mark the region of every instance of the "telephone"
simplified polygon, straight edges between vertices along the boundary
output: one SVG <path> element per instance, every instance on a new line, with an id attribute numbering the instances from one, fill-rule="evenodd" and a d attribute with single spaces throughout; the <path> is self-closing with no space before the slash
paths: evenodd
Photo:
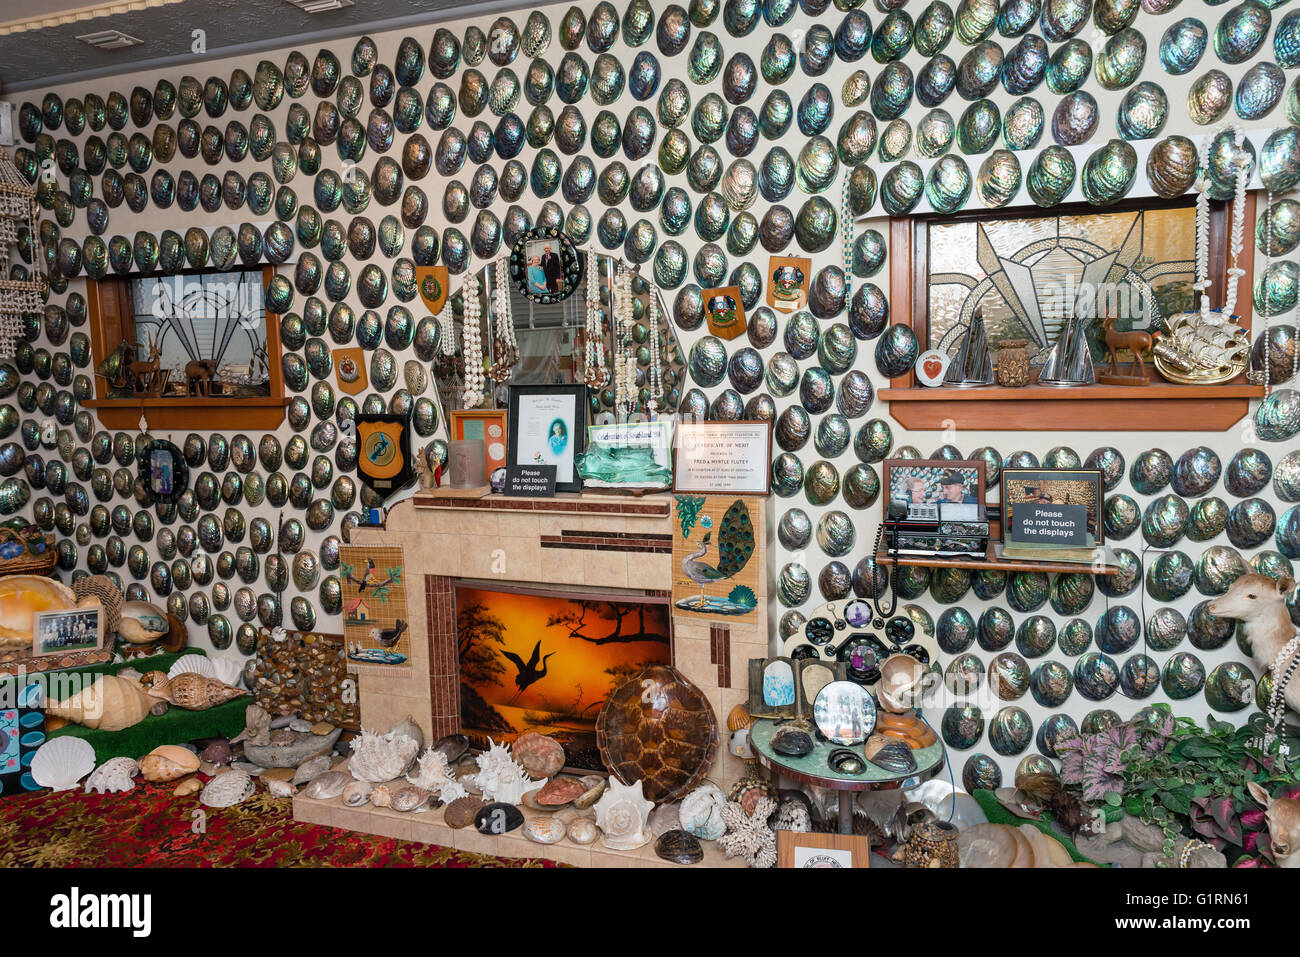
<path id="1" fill-rule="evenodd" d="M 892 561 L 889 572 L 888 588 L 890 593 L 890 605 L 888 611 L 883 608 L 880 596 L 873 585 L 871 599 L 877 618 L 875 625 L 877 629 L 882 628 L 887 620 L 893 616 L 897 606 L 898 550 L 898 530 L 901 523 L 910 519 L 911 506 L 904 502 L 891 500 L 888 504 L 884 521 L 878 529 L 873 556 L 878 554 L 882 538 L 888 528 L 890 532 L 889 538 Z"/>

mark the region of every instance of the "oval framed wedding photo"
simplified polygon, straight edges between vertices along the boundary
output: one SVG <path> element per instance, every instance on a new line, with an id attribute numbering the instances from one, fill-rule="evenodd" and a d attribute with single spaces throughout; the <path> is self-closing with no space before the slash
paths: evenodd
<path id="1" fill-rule="evenodd" d="M 556 228 L 540 227 L 526 232 L 512 247 L 510 258 L 510 275 L 519 293 L 532 302 L 544 304 L 562 302 L 577 289 L 583 274 L 582 260 L 570 239 Z"/>

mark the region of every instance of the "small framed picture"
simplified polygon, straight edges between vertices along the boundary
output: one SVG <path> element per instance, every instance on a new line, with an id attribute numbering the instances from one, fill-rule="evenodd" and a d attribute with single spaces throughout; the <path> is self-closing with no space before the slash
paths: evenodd
<path id="1" fill-rule="evenodd" d="M 583 384 L 541 386 L 510 386 L 507 431 L 507 466 L 527 466 L 554 465 L 556 469 L 556 492 L 579 492 L 583 485 L 575 467 L 575 456 L 585 451 L 588 406 L 587 387 Z"/>
<path id="2" fill-rule="evenodd" d="M 484 442 L 485 474 L 490 477 L 497 469 L 505 467 L 507 460 L 508 411 L 503 409 L 489 410 L 475 409 L 471 410 L 453 410 L 449 412 L 450 437 L 454 440 L 480 440 Z"/>
<path id="3" fill-rule="evenodd" d="M 882 497 L 882 507 L 886 514 L 891 502 L 905 504 L 909 521 L 982 521 L 985 502 L 985 463 L 981 460 L 949 460 L 887 459 L 883 464 L 886 495 Z"/>
<path id="4" fill-rule="evenodd" d="M 583 274 L 583 263 L 569 237 L 555 227 L 538 227 L 524 234 L 514 245 L 510 254 L 510 273 L 516 289 L 521 295 L 535 303 L 556 303 L 568 298 L 578 286 Z"/>
<path id="5" fill-rule="evenodd" d="M 868 868 L 870 851 L 868 837 L 834 833 L 800 832 L 777 830 L 777 868 L 843 869 Z"/>
<path id="6" fill-rule="evenodd" d="M 1104 499 L 1101 471 L 1092 469 L 1039 469 L 1005 468 L 1001 474 L 1001 517 L 1006 545 L 1058 548 L 1094 548 L 1104 543 L 1104 525 L 1100 518 L 1100 508 Z"/>
<path id="7" fill-rule="evenodd" d="M 33 656 L 37 657 L 99 650 L 103 646 L 104 634 L 102 607 L 92 607 L 35 613 L 33 632 Z"/>
<path id="8" fill-rule="evenodd" d="M 795 686 L 796 674 L 795 662 L 787 657 L 750 658 L 748 667 L 749 713 L 756 718 L 795 718 L 796 700 Z"/>
<path id="9" fill-rule="evenodd" d="M 154 440 L 144 444 L 137 455 L 138 476 L 156 502 L 176 503 L 189 487 L 189 471 L 182 452 L 174 443 L 164 440 Z"/>

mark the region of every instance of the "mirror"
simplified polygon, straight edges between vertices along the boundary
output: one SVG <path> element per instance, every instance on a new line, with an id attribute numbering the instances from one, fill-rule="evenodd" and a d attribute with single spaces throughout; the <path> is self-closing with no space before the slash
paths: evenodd
<path id="1" fill-rule="evenodd" d="M 615 410 L 615 391 L 609 374 L 613 366 L 615 334 L 611 289 L 624 262 L 618 257 L 570 246 L 582 265 L 581 278 L 567 297 L 553 302 L 530 298 L 509 275 L 506 285 L 512 324 L 519 356 L 506 381 L 487 380 L 483 408 L 505 408 L 508 402 L 507 385 L 552 385 L 582 382 L 588 369 L 586 328 L 592 272 L 595 277 L 595 315 L 601 332 L 592 349 L 592 366 L 605 370 L 605 385 L 590 390 L 590 422 L 611 421 Z M 649 308 L 652 286 L 636 266 L 627 266 L 630 274 L 631 310 L 630 351 L 635 359 L 636 404 L 632 412 L 646 413 L 653 379 Z M 659 380 L 662 386 L 657 408 L 662 412 L 675 411 L 680 404 L 685 376 L 684 354 L 673 328 L 671 306 L 657 292 Z M 449 300 L 455 344 L 454 356 L 442 357 L 435 364 L 435 380 L 446 409 L 464 409 L 463 327 L 465 280 Z M 495 316 L 496 262 L 476 271 L 480 337 L 486 369 L 492 369 L 501 351 L 494 340 Z M 509 271 L 509 257 L 497 259 Z"/>
<path id="2" fill-rule="evenodd" d="M 851 681 L 834 681 L 824 686 L 818 694 L 813 707 L 814 722 L 822 735 L 834 744 L 848 746 L 863 742 L 873 731 L 876 721 L 876 706 L 874 700 L 864 687 Z"/>

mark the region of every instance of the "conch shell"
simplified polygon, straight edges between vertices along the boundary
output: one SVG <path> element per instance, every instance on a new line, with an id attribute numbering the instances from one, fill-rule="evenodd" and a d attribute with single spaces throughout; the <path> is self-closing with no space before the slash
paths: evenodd
<path id="1" fill-rule="evenodd" d="M 76 606 L 76 596 L 70 588 L 52 579 L 34 575 L 13 575 L 0 579 L 0 649 L 30 646 L 33 636 L 32 631 L 35 613 L 70 609 Z"/>
<path id="2" fill-rule="evenodd" d="M 139 760 L 140 771 L 146 780 L 153 783 L 162 783 L 176 780 L 184 776 L 198 771 L 200 762 L 197 755 L 185 748 L 174 745 L 164 745 L 157 748 Z"/>
<path id="3" fill-rule="evenodd" d="M 62 701 L 47 703 L 45 710 L 47 715 L 61 718 L 94 729 L 106 731 L 119 731 L 133 726 L 149 715 L 152 701 L 138 682 L 115 675 L 103 675 L 94 683 Z"/>
<path id="4" fill-rule="evenodd" d="M 353 743 L 348 769 L 356 779 L 375 783 L 388 782 L 404 774 L 410 766 L 419 748 L 418 742 L 397 728 L 383 735 L 363 728 L 359 736 Z"/>
<path id="5" fill-rule="evenodd" d="M 171 705 L 190 710 L 206 710 L 249 693 L 220 681 L 194 672 L 183 672 L 171 678 L 159 671 L 152 671 L 143 676 L 142 683 L 148 686 L 148 695 L 167 701 Z"/>

